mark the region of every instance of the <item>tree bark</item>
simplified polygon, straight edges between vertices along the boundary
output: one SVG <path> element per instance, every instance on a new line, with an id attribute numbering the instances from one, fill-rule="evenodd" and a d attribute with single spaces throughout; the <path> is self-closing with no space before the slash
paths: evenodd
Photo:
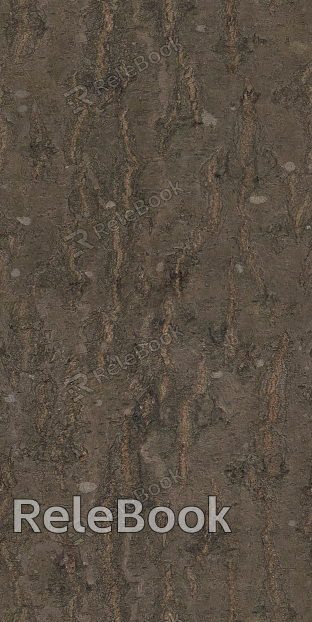
<path id="1" fill-rule="evenodd" d="M 0 597 L 3 622 L 192 622 L 196 620 L 239 622 L 311 622 L 311 484 L 311 352 L 312 120 L 311 5 L 303 0 L 291 4 L 285 0 L 165 0 L 157 2 L 9 0 L 1 8 L 2 47 L 0 109 L 1 225 L 1 368 Z M 140 499 L 145 528 L 136 533 L 116 531 L 117 499 Z M 21 534 L 13 531 L 13 499 L 35 500 L 40 504 L 39 534 L 24 519 Z M 148 513 L 156 506 L 168 506 L 175 514 L 175 527 L 166 533 L 155 533 L 148 524 Z M 67 509 L 70 522 L 66 533 L 52 533 L 44 527 L 43 512 L 53 505 Z M 89 509 L 100 505 L 112 510 L 112 532 L 97 534 L 86 524 Z M 204 528 L 188 534 L 177 525 L 180 509 L 190 506 L 199 507 L 205 514 Z M 232 532 L 208 530 L 208 496 L 217 497 L 217 508 L 230 507 L 225 517 Z M 81 496 L 82 533 L 73 525 L 72 496 Z M 191 528 L 197 521 L 191 513 L 185 521 Z M 167 521 L 162 513 L 156 521 L 163 528 Z"/>

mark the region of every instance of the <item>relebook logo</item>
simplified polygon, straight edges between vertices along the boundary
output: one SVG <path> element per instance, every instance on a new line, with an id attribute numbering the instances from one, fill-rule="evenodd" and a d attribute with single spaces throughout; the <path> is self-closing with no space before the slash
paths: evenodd
<path id="1" fill-rule="evenodd" d="M 135 499 L 118 499 L 117 533 L 141 532 L 145 525 L 145 520 L 141 515 L 142 503 Z M 35 519 L 39 516 L 41 509 L 39 503 L 32 499 L 14 499 L 14 533 L 22 533 L 22 520 L 27 522 L 35 533 L 42 533 Z M 154 508 L 149 512 L 148 519 L 149 526 L 155 533 L 166 533 L 172 530 L 176 523 L 174 511 L 166 506 L 159 506 Z M 201 509 L 195 506 L 188 506 L 181 509 L 178 515 L 178 524 L 182 531 L 189 533 L 195 533 L 201 530 L 205 523 L 205 514 Z M 65 508 L 60 506 L 52 506 L 45 510 L 43 517 L 43 526 L 51 533 L 66 533 L 69 525 L 57 526 L 51 524 L 57 522 L 68 523 L 70 519 L 69 514 Z M 87 520 L 90 529 L 99 534 L 112 532 L 112 525 L 104 526 L 98 526 L 99 523 L 112 523 L 114 519 L 112 513 L 107 507 L 99 506 L 89 509 Z M 231 507 L 223 507 L 217 514 L 217 496 L 208 496 L 208 533 L 217 533 L 217 522 L 222 527 L 224 532 L 231 534 L 231 530 L 224 517 Z M 86 528 L 81 524 L 81 496 L 73 496 L 73 518 L 72 523 L 75 531 L 79 533 L 85 533 Z M 197 519 L 196 525 L 192 527 L 187 526 L 186 518 L 189 513 L 195 514 Z M 166 522 L 165 526 L 159 526 L 156 521 L 157 515 L 161 513 L 166 515 Z M 32 512 L 22 512 L 22 506 L 32 506 Z M 130 505 L 134 507 L 131 512 L 125 507 Z M 129 526 L 129 519 L 133 521 Z"/>

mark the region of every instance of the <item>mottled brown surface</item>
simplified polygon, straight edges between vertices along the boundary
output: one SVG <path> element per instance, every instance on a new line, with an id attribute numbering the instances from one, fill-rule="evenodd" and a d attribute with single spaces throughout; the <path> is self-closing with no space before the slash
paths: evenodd
<path id="1" fill-rule="evenodd" d="M 163 0 L 159 2 L 4 0 L 1 5 L 1 88 L 0 111 L 1 218 L 0 288 L 1 292 L 1 353 L 0 622 L 292 622 L 311 622 L 312 471 L 311 467 L 312 337 L 311 302 L 312 270 L 312 122 L 311 3 L 306 0 Z M 13 498 L 35 498 L 44 508 L 59 504 L 71 511 L 72 495 L 82 494 L 83 517 L 93 505 L 116 507 L 116 498 L 132 498 L 134 490 L 159 484 L 170 470 L 184 478 L 144 503 L 143 517 L 155 505 L 169 505 L 174 511 L 191 504 L 207 510 L 207 495 L 216 494 L 220 505 L 231 505 L 228 519 L 232 532 L 185 534 L 176 527 L 164 537 L 147 528 L 139 534 L 76 534 L 71 526 L 67 534 L 34 533 L 25 525 L 22 534 L 13 534 Z M 114 68 L 132 64 L 135 57 L 158 51 L 170 38 L 182 44 L 167 57 L 99 96 L 92 82 L 114 75 Z M 92 227 L 128 209 L 169 187 L 169 180 L 184 190 L 99 240 Z M 159 340 L 172 324 L 184 334 L 110 379 L 94 377 L 93 370 L 108 368 L 116 354 L 123 360 L 140 343 Z M 66 238 L 79 229 L 86 231 L 89 248 Z M 75 86 L 84 87 L 66 96 Z"/>

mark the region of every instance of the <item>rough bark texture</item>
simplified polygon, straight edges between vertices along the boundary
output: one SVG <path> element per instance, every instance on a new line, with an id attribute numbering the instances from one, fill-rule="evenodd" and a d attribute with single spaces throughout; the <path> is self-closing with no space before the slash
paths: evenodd
<path id="1" fill-rule="evenodd" d="M 121 2 L 117 0 L 3 0 L 1 8 L 1 90 L 0 113 L 1 214 L 1 337 L 0 622 L 129 622 L 144 621 L 311 622 L 312 467 L 311 463 L 312 341 L 311 298 L 312 266 L 312 91 L 311 34 L 312 4 L 307 0 L 174 0 Z M 81 495 L 83 517 L 93 505 L 116 507 L 117 498 L 132 498 L 139 488 L 145 520 L 154 505 L 169 505 L 176 513 L 184 506 L 195 505 L 207 511 L 207 495 L 217 495 L 219 506 L 232 506 L 227 518 L 233 532 L 184 534 L 177 526 L 165 536 L 146 528 L 138 534 L 118 534 L 114 523 L 112 534 L 75 533 L 53 534 L 44 529 L 36 534 L 24 523 L 22 534 L 13 533 L 13 498 L 36 499 L 43 509 L 56 504 L 71 510 L 73 495 Z"/>

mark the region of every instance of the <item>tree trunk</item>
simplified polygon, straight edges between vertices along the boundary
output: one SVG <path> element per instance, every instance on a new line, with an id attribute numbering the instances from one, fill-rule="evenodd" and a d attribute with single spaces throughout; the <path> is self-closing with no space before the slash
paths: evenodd
<path id="1" fill-rule="evenodd" d="M 147 2 L 10 0 L 1 7 L 2 41 L 0 123 L 1 209 L 1 368 L 0 597 L 3 622 L 295 622 L 311 622 L 311 550 L 312 522 L 311 421 L 312 137 L 311 5 L 303 0 L 213 0 Z M 117 499 L 138 500 L 145 523 L 141 531 L 117 531 Z M 21 530 L 13 528 L 13 500 L 23 500 L 22 513 L 36 512 L 37 533 L 27 518 L 20 520 Z M 60 531 L 49 529 L 47 509 L 57 505 L 68 512 L 68 520 L 52 523 Z M 107 507 L 114 521 L 92 523 L 89 509 Z M 159 505 L 171 509 L 176 524 L 169 530 L 171 511 L 160 512 L 153 524 L 151 510 Z M 81 498 L 81 514 L 73 516 L 73 497 Z M 182 519 L 181 509 L 200 508 Z M 91 528 L 112 526 L 111 531 L 100 533 Z M 214 501 L 220 520 L 212 521 Z M 128 517 L 126 528 L 140 524 Z M 125 506 L 130 514 L 139 505 Z"/>

